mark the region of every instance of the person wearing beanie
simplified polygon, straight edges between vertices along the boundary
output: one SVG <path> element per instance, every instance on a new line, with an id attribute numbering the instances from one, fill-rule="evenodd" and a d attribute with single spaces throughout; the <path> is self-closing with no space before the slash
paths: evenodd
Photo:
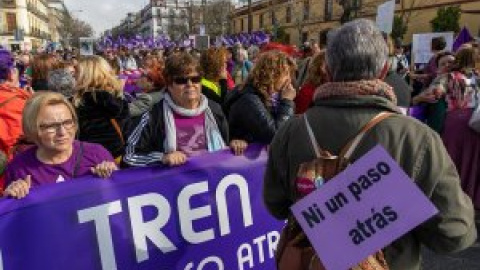
<path id="1" fill-rule="evenodd" d="M 26 100 L 30 97 L 30 93 L 24 90 L 19 87 L 19 80 L 18 73 L 13 55 L 8 50 L 0 49 L 0 151 L 7 160 L 10 160 L 12 156 L 12 149 L 18 139 L 23 133 L 21 123 L 22 115 L 22 111 L 25 105 Z M 0 176 L 0 190 L 3 190 L 4 182 Z"/>

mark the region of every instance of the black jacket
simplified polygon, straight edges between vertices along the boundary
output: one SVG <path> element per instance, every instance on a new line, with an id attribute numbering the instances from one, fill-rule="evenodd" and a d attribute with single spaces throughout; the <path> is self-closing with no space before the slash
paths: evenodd
<path id="1" fill-rule="evenodd" d="M 233 89 L 227 96 L 224 106 L 228 116 L 230 135 L 231 139 L 243 139 L 250 143 L 260 143 L 269 144 L 273 138 L 278 128 L 292 116 L 294 115 L 294 102 L 287 99 L 280 99 L 275 109 L 268 109 L 264 104 L 263 97 L 250 85 L 246 85 L 242 90 Z"/>
<path id="2" fill-rule="evenodd" d="M 126 143 L 128 143 L 123 161 L 130 166 L 145 166 L 159 162 L 163 159 L 164 151 L 164 142 L 166 134 L 165 129 L 163 108 L 164 102 L 160 101 L 154 105 L 150 111 L 143 114 L 137 126 L 132 131 Z M 228 123 L 220 106 L 216 103 L 208 99 L 208 105 L 214 116 L 220 132 L 226 144 L 229 142 Z"/>
<path id="3" fill-rule="evenodd" d="M 114 158 L 124 154 L 124 144 L 119 134 L 112 123 L 111 119 L 115 119 L 119 126 L 122 132 L 122 138 L 128 128 L 130 117 L 127 100 L 117 97 L 106 91 L 100 90 L 95 92 L 95 98 L 94 100 L 92 92 L 87 92 L 83 95 L 81 104 L 76 109 L 79 120 L 79 140 L 89 142 L 101 144 L 111 153 Z"/>

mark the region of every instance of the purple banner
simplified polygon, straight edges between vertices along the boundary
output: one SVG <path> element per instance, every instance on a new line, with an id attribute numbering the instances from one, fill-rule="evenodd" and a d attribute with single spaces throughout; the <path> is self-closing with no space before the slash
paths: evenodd
<path id="1" fill-rule="evenodd" d="M 267 153 L 258 146 L 252 146 L 245 156 L 235 157 L 228 150 L 190 159 L 185 166 L 167 169 L 156 167 L 143 168 L 116 172 L 109 181 L 90 177 L 36 188 L 23 200 L 3 199 L 0 204 L 0 270 L 53 269 L 83 270 L 88 269 L 180 269 L 184 270 L 263 269 L 275 269 L 273 255 L 283 222 L 275 220 L 267 213 L 262 200 L 262 185 Z"/>

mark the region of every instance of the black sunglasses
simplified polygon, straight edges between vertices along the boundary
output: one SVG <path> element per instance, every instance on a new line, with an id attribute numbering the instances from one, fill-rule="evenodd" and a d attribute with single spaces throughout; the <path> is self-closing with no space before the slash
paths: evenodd
<path id="1" fill-rule="evenodd" d="M 182 85 L 187 84 L 189 80 L 193 83 L 195 83 L 196 84 L 201 82 L 202 77 L 200 76 L 192 76 L 188 77 L 177 77 L 173 79 L 174 83 L 177 84 Z"/>

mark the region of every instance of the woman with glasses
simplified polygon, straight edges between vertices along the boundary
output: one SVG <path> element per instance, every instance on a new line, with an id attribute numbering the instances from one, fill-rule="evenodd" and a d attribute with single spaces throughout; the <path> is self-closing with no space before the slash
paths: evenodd
<path id="1" fill-rule="evenodd" d="M 2 195 L 17 198 L 24 198 L 28 193 L 30 188 L 46 184 L 60 182 L 87 175 L 96 175 L 102 177 L 109 177 L 117 168 L 110 153 L 100 145 L 76 141 L 75 136 L 77 129 L 77 117 L 73 107 L 62 94 L 50 92 L 37 92 L 27 103 L 23 112 L 22 124 L 25 135 L 29 141 L 35 142 L 34 146 L 18 154 L 7 166 L 5 173 L 7 187 Z"/>
<path id="2" fill-rule="evenodd" d="M 197 60 L 187 53 L 177 53 L 168 57 L 165 64 L 164 75 L 167 90 L 162 101 L 154 105 L 152 110 L 142 115 L 140 122 L 130 135 L 124 158 L 125 162 L 132 166 L 145 166 L 156 163 L 161 163 L 171 166 L 180 165 L 186 162 L 187 157 L 224 149 L 228 143 L 228 125 L 220 105 L 206 98 L 201 92 L 201 69 Z M 242 154 L 247 144 L 241 141 L 234 141 L 229 144 L 236 154 Z"/>

